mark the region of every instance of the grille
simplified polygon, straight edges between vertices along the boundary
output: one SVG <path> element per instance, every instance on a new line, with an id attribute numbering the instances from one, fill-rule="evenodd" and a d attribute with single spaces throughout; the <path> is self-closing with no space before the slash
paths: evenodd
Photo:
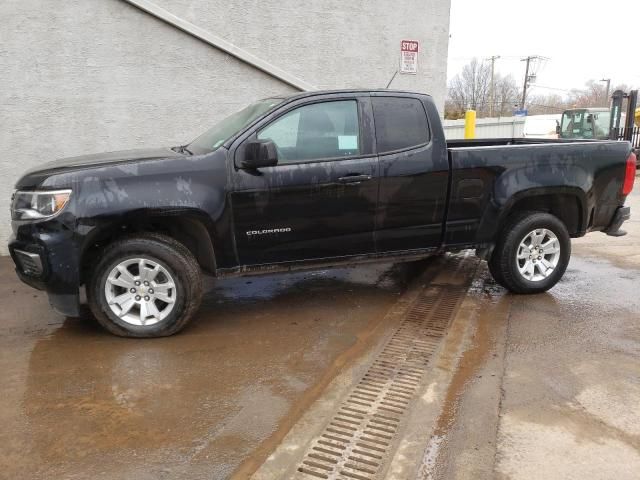
<path id="1" fill-rule="evenodd" d="M 40 257 L 38 254 L 26 252 L 21 250 L 14 250 L 15 257 L 19 267 L 24 274 L 31 276 L 39 276 L 43 273 L 42 262 Z"/>

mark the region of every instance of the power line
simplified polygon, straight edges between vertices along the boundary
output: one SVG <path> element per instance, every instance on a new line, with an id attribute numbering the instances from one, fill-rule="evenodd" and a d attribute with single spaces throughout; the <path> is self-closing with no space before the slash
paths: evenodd
<path id="1" fill-rule="evenodd" d="M 472 56 L 461 56 L 449 57 L 449 60 L 472 60 L 472 59 L 481 57 L 481 55 L 476 55 Z M 521 55 L 501 55 L 500 58 L 503 59 L 514 60 L 521 59 L 524 57 Z M 548 58 L 544 57 L 539 57 L 546 60 Z M 487 59 L 489 59 L 488 56 Z"/>
<path id="2" fill-rule="evenodd" d="M 575 91 L 579 89 L 574 89 L 568 90 L 570 89 L 564 89 L 556 87 L 547 86 L 536 84 L 532 86 L 529 87 L 532 88 L 539 88 L 551 90 L 562 91 L 560 92 L 570 93 L 573 91 Z"/>
<path id="3" fill-rule="evenodd" d="M 495 106 L 499 106 L 510 105 L 516 107 L 518 106 L 518 104 L 508 100 L 498 101 L 500 100 L 492 102 L 486 101 L 479 101 L 474 104 L 477 107 L 484 107 L 488 106 L 492 103 Z M 529 105 L 534 106 L 564 110 L 566 107 L 555 105 L 557 106 L 544 104 L 542 103 L 530 102 Z"/>

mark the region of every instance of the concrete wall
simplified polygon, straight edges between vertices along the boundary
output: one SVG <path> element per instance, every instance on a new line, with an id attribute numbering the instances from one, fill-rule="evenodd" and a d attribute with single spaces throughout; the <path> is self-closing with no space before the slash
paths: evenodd
<path id="1" fill-rule="evenodd" d="M 24 170 L 53 159 L 85 153 L 149 146 L 174 145 L 188 141 L 220 118 L 257 98 L 293 92 L 293 88 L 191 37 L 120 0 L 3 0 L 0 4 L 0 144 L 0 206 L 0 252 L 6 252 L 6 242 L 10 233 L 8 205 L 14 182 Z M 391 88 L 404 88 L 432 93 L 441 109 L 445 94 L 450 0 L 402 0 L 394 3 L 383 0 L 314 0 L 303 2 L 296 0 L 155 0 L 156 4 L 320 88 L 384 87 L 398 67 L 400 41 L 404 39 L 420 40 L 419 75 L 398 75 Z"/>

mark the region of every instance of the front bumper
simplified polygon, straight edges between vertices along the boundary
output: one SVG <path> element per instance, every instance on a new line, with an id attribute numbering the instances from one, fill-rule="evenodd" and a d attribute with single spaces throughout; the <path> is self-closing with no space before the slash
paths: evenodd
<path id="1" fill-rule="evenodd" d="M 79 297 L 79 271 L 72 231 L 58 228 L 52 230 L 41 224 L 39 225 L 22 225 L 9 242 L 9 252 L 15 264 L 17 275 L 21 281 L 34 288 L 47 292 L 50 304 L 59 313 L 66 316 L 79 316 L 80 312 Z"/>
<path id="2" fill-rule="evenodd" d="M 604 231 L 607 235 L 618 237 L 626 235 L 628 233 L 625 231 L 620 229 L 620 228 L 624 222 L 630 219 L 630 207 L 619 207 L 616 211 L 613 219 L 611 223 Z"/>

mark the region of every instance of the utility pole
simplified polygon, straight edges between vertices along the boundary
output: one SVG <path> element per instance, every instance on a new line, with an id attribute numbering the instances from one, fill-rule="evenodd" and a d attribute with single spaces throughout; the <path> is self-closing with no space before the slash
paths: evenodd
<path id="1" fill-rule="evenodd" d="M 524 110 L 525 106 L 527 90 L 530 82 L 536 78 L 536 72 L 531 72 L 531 68 L 530 65 L 531 61 L 540 60 L 548 60 L 548 58 L 540 56 L 529 56 L 520 60 L 522 61 L 526 61 L 526 69 L 524 81 L 522 101 L 521 106 L 521 110 Z"/>
<path id="2" fill-rule="evenodd" d="M 529 81 L 529 77 L 530 61 L 538 57 L 533 56 L 529 56 L 524 59 L 521 59 L 521 61 L 526 61 L 526 68 L 524 80 L 522 101 L 519 109 L 524 110 L 526 98 L 526 95 Z"/>
<path id="3" fill-rule="evenodd" d="M 610 85 L 611 79 L 609 78 L 604 78 L 599 81 L 601 82 L 606 82 L 606 96 L 607 104 L 609 103 L 609 99 Z"/>
<path id="4" fill-rule="evenodd" d="M 490 95 L 490 103 L 489 105 L 490 109 L 489 113 L 489 117 L 493 117 L 494 104 L 495 98 L 495 92 L 494 73 L 494 69 L 495 61 L 501 57 L 499 56 L 493 56 L 488 59 L 491 61 L 491 72 Z"/>

